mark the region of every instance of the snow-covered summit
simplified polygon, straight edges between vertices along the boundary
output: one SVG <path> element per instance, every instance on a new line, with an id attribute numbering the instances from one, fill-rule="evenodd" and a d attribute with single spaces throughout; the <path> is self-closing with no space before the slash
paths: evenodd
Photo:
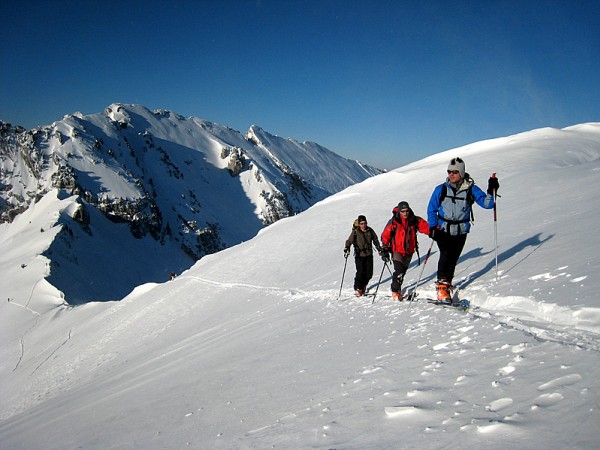
<path id="1" fill-rule="evenodd" d="M 338 192 L 352 183 L 348 183 L 358 176 L 357 172 L 364 171 L 365 179 L 374 174 L 374 169 L 357 161 L 345 160 L 345 164 L 337 164 L 333 167 L 330 162 L 339 158 L 336 154 L 314 142 L 306 141 L 301 143 L 291 138 L 285 139 L 271 135 L 254 124 L 246 134 L 246 138 L 255 144 L 258 148 L 271 155 L 273 159 L 287 163 L 292 170 L 298 173 L 307 174 L 307 179 L 311 182 L 330 192 Z"/>
<path id="2" fill-rule="evenodd" d="M 248 138 L 231 128 L 194 117 L 185 117 L 168 110 L 151 111 L 142 105 L 111 104 L 101 113 L 87 115 L 71 114 L 49 126 L 28 131 L 1 122 L 0 147 L 0 171 L 0 221 L 9 223 L 45 195 L 73 196 L 78 207 L 64 208 L 59 221 L 62 231 L 45 252 L 50 265 L 48 280 L 64 292 L 69 302 L 78 303 L 91 300 L 118 299 L 128 292 L 111 292 L 111 280 L 123 278 L 129 281 L 129 289 L 144 282 L 166 280 L 170 272 L 179 273 L 201 257 L 251 238 L 264 226 L 302 211 L 328 196 L 382 171 L 341 157 L 320 146 L 277 138 L 254 126 L 247 135 L 260 136 L 261 141 Z M 75 273 L 80 281 L 77 288 L 70 281 Z M 127 257 L 132 254 L 141 255 L 133 262 Z M 112 257 L 104 257 L 107 244 Z M 99 262 L 106 268 L 98 271 Z"/>

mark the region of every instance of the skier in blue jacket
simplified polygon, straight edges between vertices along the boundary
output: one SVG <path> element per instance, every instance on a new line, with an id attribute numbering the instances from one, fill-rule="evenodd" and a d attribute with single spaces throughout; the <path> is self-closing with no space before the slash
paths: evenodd
<path id="1" fill-rule="evenodd" d="M 445 182 L 437 186 L 432 193 L 428 206 L 428 224 L 430 228 L 430 237 L 436 241 L 440 252 L 437 274 L 437 300 L 442 301 L 447 301 L 451 298 L 450 293 L 456 265 L 464 247 L 470 229 L 472 216 L 472 204 L 476 203 L 484 209 L 492 209 L 495 201 L 494 196 L 499 187 L 498 179 L 494 176 L 489 178 L 487 193 L 478 187 L 465 170 L 465 162 L 460 158 L 453 158 L 448 165 L 447 172 L 448 176 Z"/>

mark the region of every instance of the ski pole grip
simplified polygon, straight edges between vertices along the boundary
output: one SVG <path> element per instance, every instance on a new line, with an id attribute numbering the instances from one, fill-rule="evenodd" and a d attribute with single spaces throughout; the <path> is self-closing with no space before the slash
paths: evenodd
<path id="1" fill-rule="evenodd" d="M 496 192 L 498 191 L 494 190 L 494 197 L 502 197 Z M 491 178 L 497 178 L 496 173 L 495 171 L 493 174 L 492 172 Z"/>

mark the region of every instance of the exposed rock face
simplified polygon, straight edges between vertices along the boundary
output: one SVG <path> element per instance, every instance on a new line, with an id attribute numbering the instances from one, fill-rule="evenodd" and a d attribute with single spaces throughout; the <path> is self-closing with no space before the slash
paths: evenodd
<path id="1" fill-rule="evenodd" d="M 302 211 L 339 190 L 382 171 L 347 160 L 313 143 L 301 143 L 272 136 L 254 125 L 245 136 L 232 129 L 196 118 L 185 118 L 169 111 L 151 111 L 140 105 L 112 104 L 99 114 L 85 116 L 79 113 L 69 115 L 49 126 L 29 130 L 0 121 L 0 223 L 11 221 L 50 191 L 58 190 L 62 197 L 75 196 L 78 207 L 69 210 L 68 219 L 62 213 L 65 239 L 73 241 L 70 245 L 83 245 L 73 232 L 78 226 L 88 236 L 99 236 L 96 215 L 90 213 L 95 209 L 121 230 L 125 224 L 134 240 L 152 239 L 157 245 L 171 247 L 187 261 L 176 269 L 181 270 L 195 260 L 250 238 L 264 226 Z M 55 253 L 53 269 L 55 274 L 62 266 Z M 101 233 L 111 233 L 107 227 Z"/>

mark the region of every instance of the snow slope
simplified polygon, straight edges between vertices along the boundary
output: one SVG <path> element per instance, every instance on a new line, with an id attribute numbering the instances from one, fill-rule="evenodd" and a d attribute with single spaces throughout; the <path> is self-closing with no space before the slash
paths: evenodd
<path id="1" fill-rule="evenodd" d="M 23 286 L 19 294 L 0 304 L 0 398 L 0 448 L 66 448 L 396 448 L 587 449 L 600 447 L 597 430 L 600 377 L 599 235 L 593 231 L 597 218 L 600 166 L 600 124 L 592 122 L 561 130 L 542 129 L 446 151 L 352 186 L 296 216 L 280 220 L 246 242 L 204 258 L 173 281 L 140 286 L 121 301 L 66 307 L 56 291 L 27 284 L 27 267 L 10 273 Z M 438 253 L 435 248 L 425 269 L 418 303 L 392 303 L 389 297 L 389 274 L 377 259 L 373 283 L 384 273 L 376 302 L 351 296 L 353 261 L 349 260 L 341 299 L 338 295 L 344 263 L 342 248 L 354 217 L 365 213 L 371 226 L 380 233 L 397 201 L 405 200 L 422 216 L 433 187 L 444 179 L 449 158 L 464 157 L 468 171 L 483 188 L 490 173 L 497 172 L 501 184 L 498 204 L 499 280 L 495 274 L 492 212 L 476 208 L 475 223 L 457 269 L 456 282 L 474 307 L 467 313 L 426 303 L 422 298 L 432 295 Z M 33 264 L 44 264 L 35 254 L 45 245 L 46 233 L 32 233 L 29 245 Z M 25 220 L 53 229 L 41 201 Z M 9 252 L 0 257 L 2 276 L 14 265 Z M 413 261 L 405 286 L 411 289 L 420 270 Z M 17 235 L 6 236 L 0 225 L 3 248 L 11 249 Z M 424 255 L 430 239 L 422 236 L 420 252 Z M 55 196 L 44 202 L 65 202 Z"/>

